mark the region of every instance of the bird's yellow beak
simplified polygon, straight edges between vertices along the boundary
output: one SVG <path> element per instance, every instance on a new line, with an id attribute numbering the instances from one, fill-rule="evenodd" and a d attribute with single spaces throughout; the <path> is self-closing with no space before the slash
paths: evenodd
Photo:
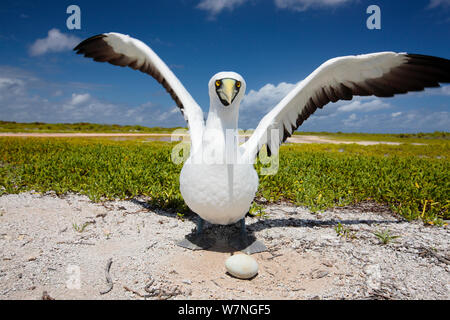
<path id="1" fill-rule="evenodd" d="M 216 91 L 223 105 L 227 106 L 231 104 L 233 102 L 239 91 L 240 83 L 238 83 L 238 81 L 234 79 L 227 78 L 225 79 L 217 80 L 216 83 Z"/>
<path id="2" fill-rule="evenodd" d="M 222 89 L 225 96 L 225 100 L 229 103 L 227 104 L 231 104 L 235 96 L 235 86 L 236 80 L 232 79 L 225 79 L 221 81 L 223 82 Z"/>

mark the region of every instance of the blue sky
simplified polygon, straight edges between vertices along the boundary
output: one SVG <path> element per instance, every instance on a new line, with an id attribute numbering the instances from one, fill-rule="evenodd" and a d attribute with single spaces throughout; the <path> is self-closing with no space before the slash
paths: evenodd
<path id="1" fill-rule="evenodd" d="M 211 76 L 220 71 L 234 71 L 240 73 L 247 81 L 247 94 L 241 105 L 240 128 L 254 128 L 262 117 L 299 81 L 328 59 L 338 56 L 383 51 L 420 53 L 450 58 L 450 0 L 384 1 L 376 0 L 203 0 L 139 1 L 83 1 L 50 1 L 2 0 L 0 6 L 0 120 L 28 122 L 85 122 L 131 124 L 172 127 L 185 125 L 184 119 L 162 87 L 149 76 L 133 70 L 95 62 L 77 55 L 71 50 L 79 41 L 96 34 L 113 31 L 128 34 L 145 42 L 166 62 L 206 112 L 209 107 L 207 85 Z M 366 97 L 328 105 L 317 112 L 300 127 L 301 131 L 390 132 L 450 131 L 450 86 L 443 87 L 391 98 Z M 69 30 L 66 25 L 66 9 L 73 3 L 81 8 L 81 30 Z M 381 30 L 369 30 L 366 26 L 367 6 L 377 4 L 381 10 Z"/>

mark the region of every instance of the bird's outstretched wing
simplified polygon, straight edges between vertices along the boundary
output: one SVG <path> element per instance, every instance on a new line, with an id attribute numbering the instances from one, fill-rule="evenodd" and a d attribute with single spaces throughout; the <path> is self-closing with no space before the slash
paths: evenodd
<path id="1" fill-rule="evenodd" d="M 93 59 L 99 62 L 106 62 L 123 67 L 127 66 L 148 74 L 157 80 L 167 91 L 180 109 L 188 123 L 192 142 L 192 147 L 195 148 L 201 144 L 204 122 L 202 110 L 178 79 L 168 67 L 157 55 L 154 51 L 141 41 L 120 33 L 106 33 L 91 37 L 83 41 L 74 48 L 77 53 Z"/>
<path id="2" fill-rule="evenodd" d="M 247 142 L 241 146 L 246 154 L 251 160 L 257 154 L 263 145 L 267 145 L 269 157 L 272 152 L 277 152 L 279 147 L 317 108 L 321 108 L 330 102 L 335 102 L 339 100 L 351 100 L 355 95 L 366 96 L 391 97 L 395 94 L 404 93 L 411 91 L 420 91 L 427 87 L 439 87 L 439 83 L 450 82 L 450 60 L 436 57 L 414 54 L 386 52 L 340 57 L 328 60 L 302 81 L 267 114 L 263 118 Z"/>

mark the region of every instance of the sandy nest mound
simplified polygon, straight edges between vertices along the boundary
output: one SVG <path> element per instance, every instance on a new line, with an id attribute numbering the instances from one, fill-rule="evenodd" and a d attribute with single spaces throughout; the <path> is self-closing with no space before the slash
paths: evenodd
<path id="1" fill-rule="evenodd" d="M 227 246 L 227 239 L 238 231 L 237 226 L 207 226 L 207 232 L 217 239 L 216 245 L 208 251 L 190 251 L 177 246 L 176 242 L 191 232 L 195 225 L 195 217 L 180 220 L 175 214 L 148 208 L 144 199 L 95 203 L 84 196 L 72 194 L 61 197 L 48 193 L 44 195 L 30 192 L 16 195 L 3 195 L 0 201 L 0 299 L 181 299 L 450 299 L 449 227 L 427 227 L 419 222 L 409 223 L 394 215 L 385 207 L 369 203 L 314 214 L 304 208 L 287 205 L 268 205 L 266 211 L 269 215 L 266 219 L 247 217 L 248 229 L 268 246 L 269 251 L 252 255 L 259 262 L 259 274 L 251 280 L 240 280 L 227 275 L 224 262 L 234 251 Z M 399 237 L 384 245 L 373 233 L 389 229 L 389 234 Z M 335 229 L 339 222 L 342 227 L 340 236 Z"/>

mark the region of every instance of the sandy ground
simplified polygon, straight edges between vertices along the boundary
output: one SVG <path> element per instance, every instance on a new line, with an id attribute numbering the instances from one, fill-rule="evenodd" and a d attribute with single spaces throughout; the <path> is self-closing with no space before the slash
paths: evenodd
<path id="1" fill-rule="evenodd" d="M 134 137 L 146 137 L 153 138 L 156 140 L 170 141 L 171 135 L 165 134 L 142 134 L 134 133 L 130 134 L 124 133 L 0 133 L 0 137 Z M 334 140 L 325 138 L 325 137 L 313 135 L 303 135 L 299 136 L 295 135 L 287 139 L 287 142 L 292 143 L 321 143 L 344 144 L 350 144 L 355 143 L 361 145 L 373 145 L 380 144 L 399 145 L 402 143 L 395 142 L 373 141 L 354 141 Z M 187 135 L 177 134 L 173 136 L 180 139 L 184 138 L 185 139 L 189 137 Z M 241 136 L 242 139 L 247 136 Z"/>
<path id="2" fill-rule="evenodd" d="M 313 214 L 305 208 L 282 204 L 266 206 L 269 215 L 266 219 L 247 217 L 248 230 L 267 245 L 269 251 L 253 255 L 259 264 L 259 274 L 251 280 L 239 280 L 227 274 L 223 263 L 233 252 L 226 240 L 238 231 L 237 226 L 207 226 L 207 232 L 217 240 L 216 245 L 207 251 L 191 251 L 177 246 L 176 242 L 191 232 L 195 225 L 195 216 L 182 220 L 171 213 L 149 209 L 144 199 L 94 203 L 84 196 L 71 194 L 59 198 L 50 192 L 45 195 L 29 192 L 16 195 L 4 195 L 0 197 L 0 299 L 42 299 L 44 291 L 53 299 L 450 299 L 449 228 L 425 227 L 421 222 L 408 223 L 394 216 L 387 208 L 370 203 Z M 381 244 L 374 232 L 386 229 L 401 237 L 385 245 Z M 109 289 L 105 269 L 110 258 L 112 262 L 109 272 L 113 285 L 112 290 L 105 294 L 99 293 Z M 347 231 L 347 237 L 338 235 L 335 228 L 339 222 Z"/>

